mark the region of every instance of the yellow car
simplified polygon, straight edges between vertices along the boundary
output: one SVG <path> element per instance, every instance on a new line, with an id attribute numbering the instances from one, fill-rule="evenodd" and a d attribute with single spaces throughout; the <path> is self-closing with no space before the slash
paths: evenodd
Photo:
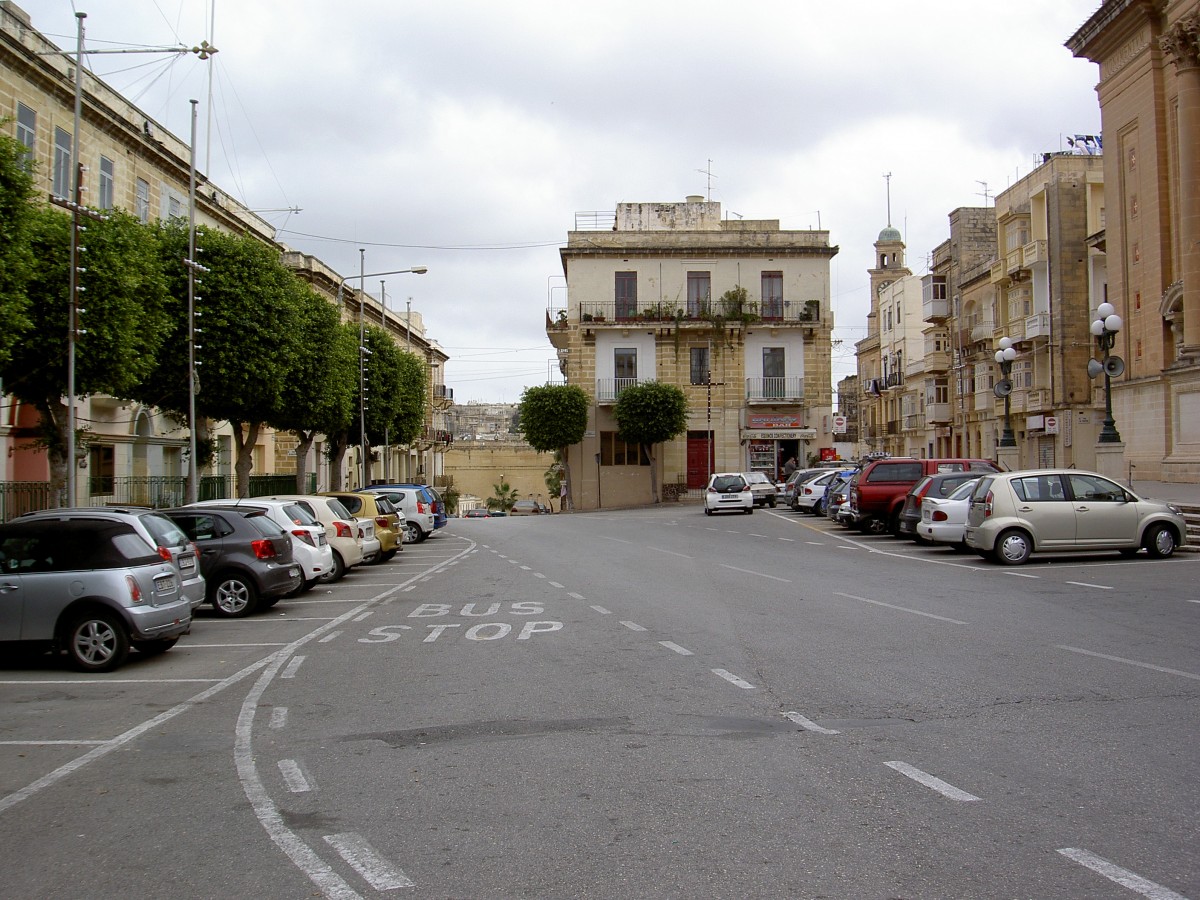
<path id="1" fill-rule="evenodd" d="M 405 521 L 402 515 L 386 497 L 377 494 L 365 492 L 322 492 L 321 496 L 336 497 L 355 518 L 369 518 L 374 520 L 375 534 L 380 543 L 380 552 L 375 561 L 376 563 L 388 561 L 403 549 L 403 537 L 405 529 Z"/>

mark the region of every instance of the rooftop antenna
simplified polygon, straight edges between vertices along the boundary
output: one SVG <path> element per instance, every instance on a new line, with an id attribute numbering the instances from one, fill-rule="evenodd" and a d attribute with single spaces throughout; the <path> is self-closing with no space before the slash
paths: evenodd
<path id="1" fill-rule="evenodd" d="M 707 176 L 707 189 L 706 200 L 711 202 L 711 193 L 712 179 L 716 177 L 711 171 L 712 160 L 708 158 L 707 162 L 708 164 L 706 169 L 698 169 L 696 171 Z"/>
<path id="2" fill-rule="evenodd" d="M 881 177 L 885 178 L 887 198 L 887 223 L 888 227 L 891 227 L 890 194 L 890 178 L 892 177 L 892 173 L 888 172 Z"/>
<path id="3" fill-rule="evenodd" d="M 983 196 L 985 201 L 985 207 L 989 205 L 989 201 L 992 195 L 990 194 L 987 182 L 977 180 L 977 184 L 981 185 L 983 189 L 982 192 L 977 192 L 977 195 Z"/>

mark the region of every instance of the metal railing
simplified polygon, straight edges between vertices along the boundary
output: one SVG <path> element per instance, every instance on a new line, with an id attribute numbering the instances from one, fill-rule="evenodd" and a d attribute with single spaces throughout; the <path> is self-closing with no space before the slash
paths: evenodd
<path id="1" fill-rule="evenodd" d="M 820 301 L 769 300 L 765 301 L 690 301 L 686 303 L 666 302 L 645 303 L 634 300 L 607 301 L 581 301 L 577 314 L 581 323 L 622 324 L 644 322 L 690 322 L 723 320 L 728 323 L 743 322 L 750 324 L 761 322 L 817 324 L 820 320 Z M 557 309 L 554 313 L 554 323 L 559 321 Z"/>
<path id="2" fill-rule="evenodd" d="M 799 376 L 784 376 L 782 377 L 751 377 L 745 379 L 746 395 L 747 400 L 776 400 L 793 402 L 803 400 L 804 396 L 804 379 Z"/>
<path id="3" fill-rule="evenodd" d="M 618 378 L 596 379 L 596 399 L 598 403 L 615 403 L 622 391 L 626 388 L 640 383 L 640 379 L 633 377 L 622 377 Z"/>

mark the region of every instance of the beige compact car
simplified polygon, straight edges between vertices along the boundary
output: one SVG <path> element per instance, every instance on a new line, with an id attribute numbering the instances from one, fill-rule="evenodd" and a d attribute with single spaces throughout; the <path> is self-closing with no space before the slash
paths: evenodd
<path id="1" fill-rule="evenodd" d="M 1046 469 L 982 474 L 971 495 L 964 537 L 966 545 L 984 557 L 1010 566 L 1025 563 L 1032 553 L 1113 550 L 1132 556 L 1144 548 L 1151 558 L 1169 558 L 1186 535 L 1186 524 L 1178 508 L 1163 502 L 1143 499 L 1130 490 L 1100 474 L 1070 469 Z"/>

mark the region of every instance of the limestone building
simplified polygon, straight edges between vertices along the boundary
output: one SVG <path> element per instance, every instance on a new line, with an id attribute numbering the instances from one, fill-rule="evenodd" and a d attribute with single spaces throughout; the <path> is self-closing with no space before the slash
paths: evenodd
<path id="1" fill-rule="evenodd" d="M 802 462 L 832 444 L 831 317 L 829 306 L 829 261 L 837 252 L 825 231 L 784 231 L 777 220 L 722 220 L 720 204 L 694 195 L 681 203 L 620 203 L 614 213 L 580 213 L 560 255 L 567 282 L 567 307 L 548 310 L 547 331 L 568 383 L 580 385 L 592 399 L 588 433 L 581 445 L 571 448 L 572 500 L 577 508 L 633 505 L 651 501 L 649 461 L 619 439 L 613 411 L 621 389 L 651 379 L 680 386 L 689 399 L 688 434 L 658 450 L 658 481 L 668 494 L 703 488 L 711 471 L 760 470 L 774 477 L 790 456 Z"/>

